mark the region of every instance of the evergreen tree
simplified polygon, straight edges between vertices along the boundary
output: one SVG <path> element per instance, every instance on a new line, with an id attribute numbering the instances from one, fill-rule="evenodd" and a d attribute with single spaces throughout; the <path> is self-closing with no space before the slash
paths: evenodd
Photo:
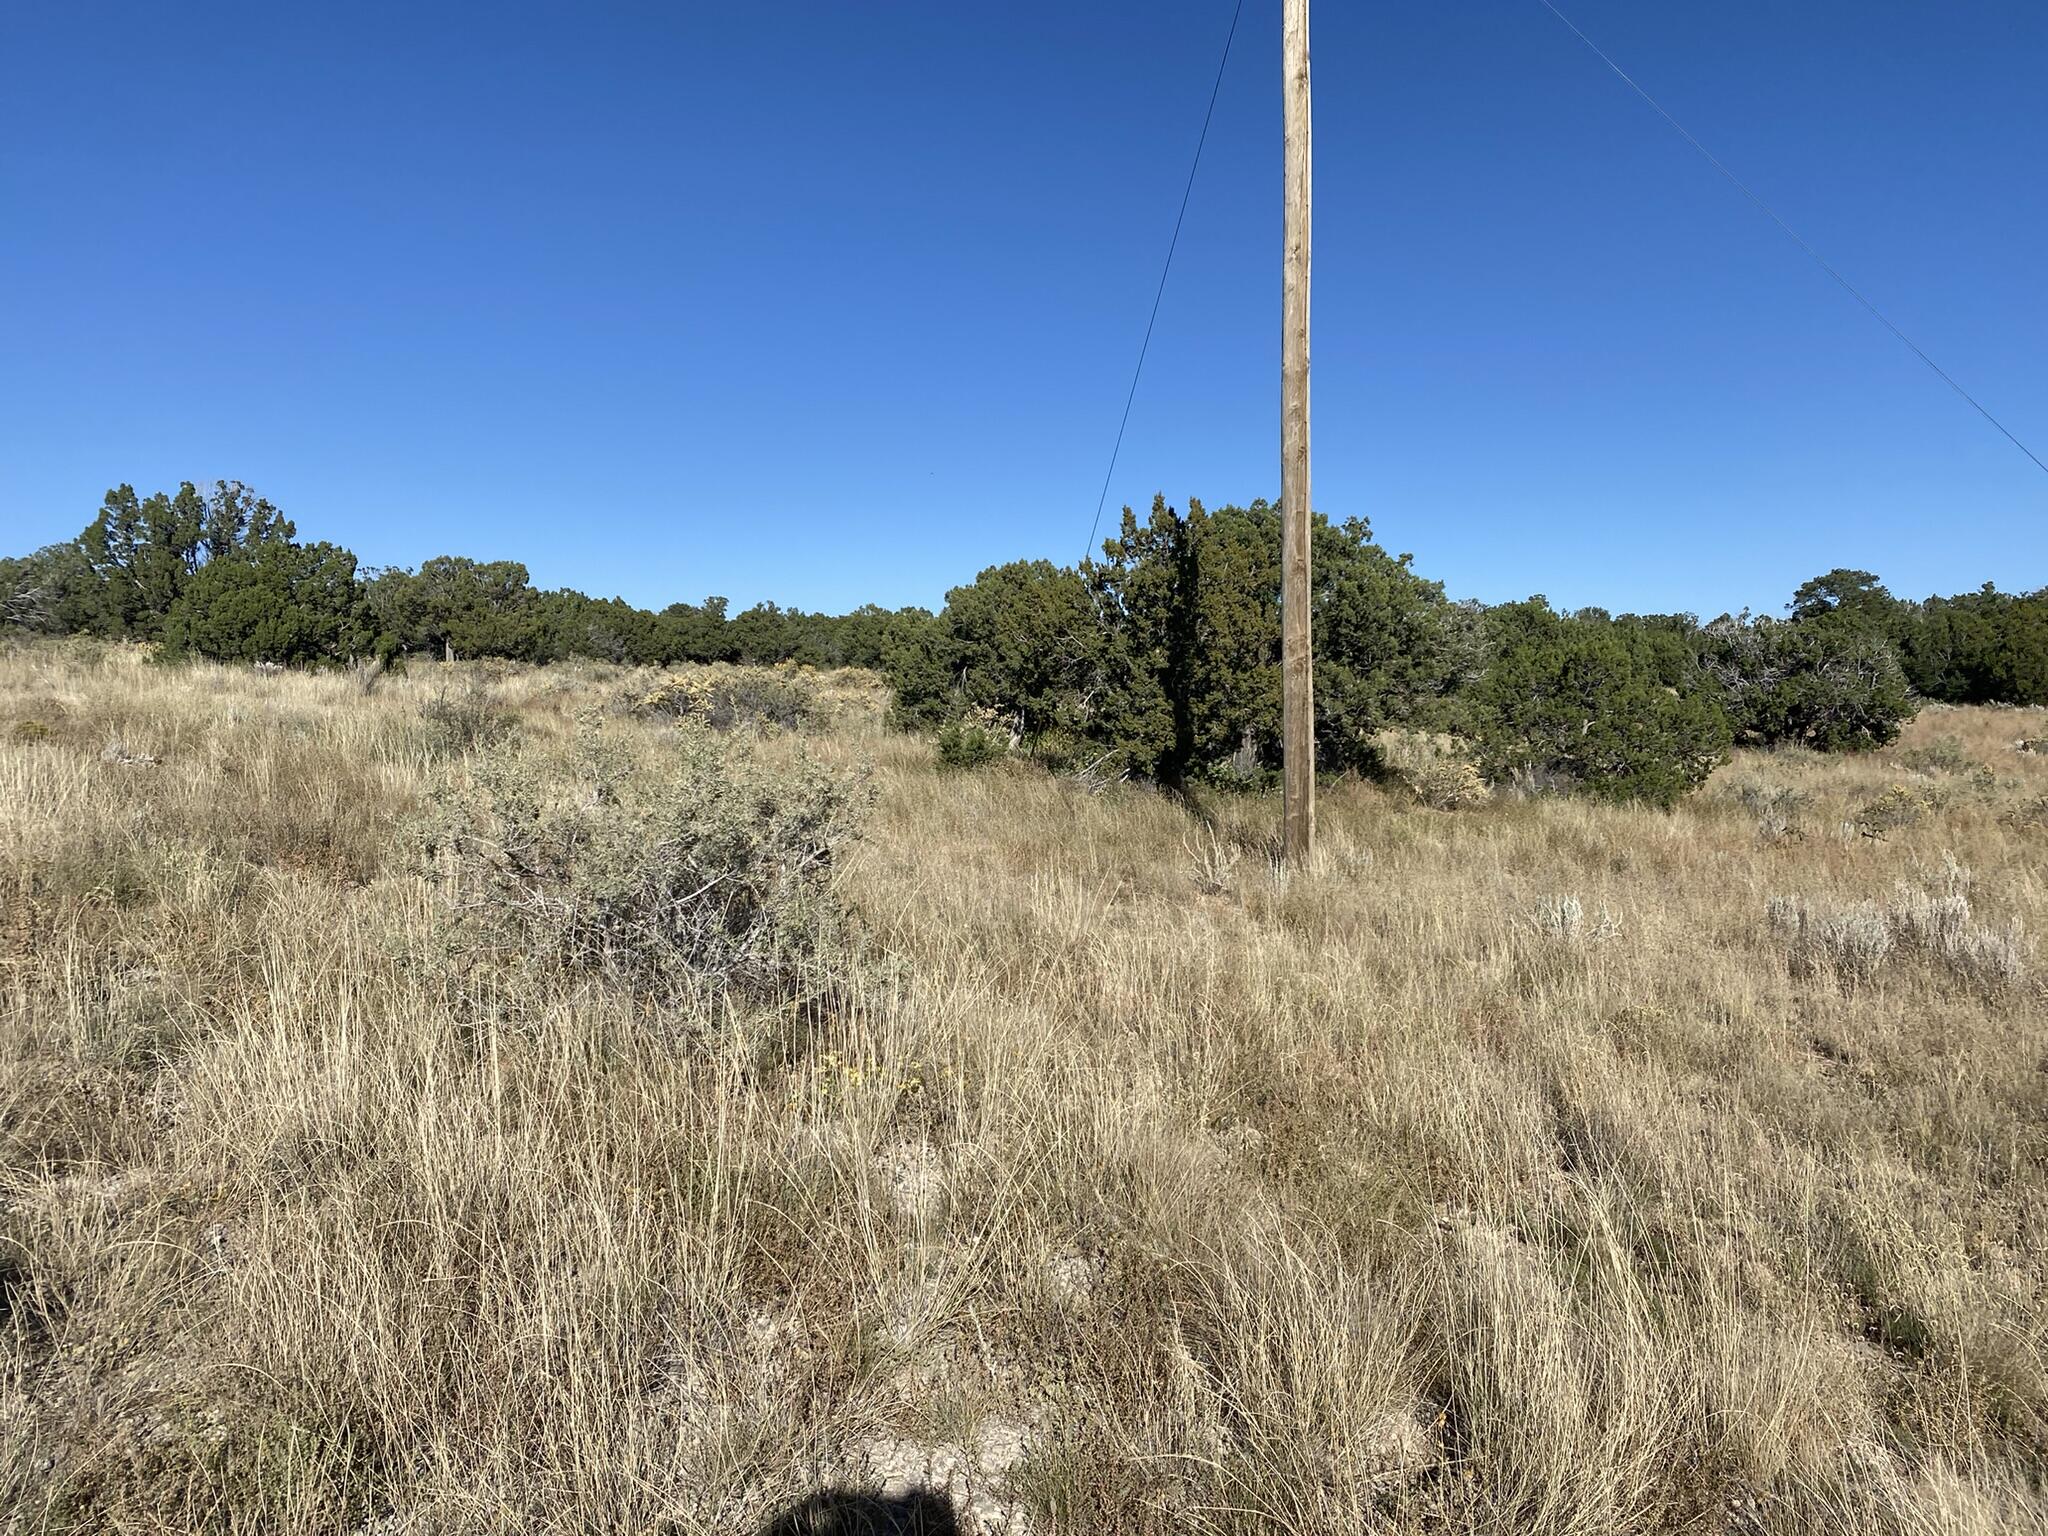
<path id="1" fill-rule="evenodd" d="M 270 538 L 243 552 L 208 561 L 190 578 L 162 625 L 163 655 L 170 660 L 193 655 L 221 661 L 303 665 L 342 659 L 365 639 L 353 553 L 327 542 L 303 546 L 284 540 Z"/>
<path id="2" fill-rule="evenodd" d="M 1034 738 L 1057 725 L 1073 727 L 1091 674 L 1097 634 L 1086 586 L 1072 569 L 1043 560 L 1005 564 L 984 570 L 972 584 L 949 591 L 942 620 L 947 668 L 962 703 L 1004 717 L 1020 740 Z"/>
<path id="3" fill-rule="evenodd" d="M 49 545 L 27 556 L 0 560 L 0 624 L 58 634 L 90 632 L 100 608 L 99 584 L 78 541 Z"/>
<path id="4" fill-rule="evenodd" d="M 1753 744 L 1796 743 L 1823 751 L 1861 751 L 1889 744 L 1915 712 L 1906 679 L 1888 637 L 1870 623 L 1869 613 L 1830 608 L 1801 620 L 1722 618 L 1702 631 L 1696 643 L 1703 666 L 1716 681 L 1737 739 Z"/>
<path id="5" fill-rule="evenodd" d="M 1917 693 L 1948 703 L 2048 704 L 2048 590 L 2020 596 L 2000 592 L 1988 582 L 1980 591 L 1902 606 L 1894 621 L 1893 633 L 1906 678 Z"/>
<path id="6" fill-rule="evenodd" d="M 1898 604 L 1874 574 L 1865 571 L 1837 568 L 1800 585 L 1787 608 L 1794 622 L 1827 618 L 1848 623 L 1860 629 L 1882 633 L 1887 631 Z"/>
<path id="7" fill-rule="evenodd" d="M 1483 760 L 1489 776 L 1498 781 L 1524 775 L 1557 776 L 1582 793 L 1609 800 L 1637 800 L 1668 807 L 1703 782 L 1731 745 L 1730 726 L 1710 685 L 1690 664 L 1684 643 L 1678 636 L 1646 627 L 1563 617 L 1537 598 L 1493 611 L 1497 650 L 1476 690 Z"/>
<path id="8" fill-rule="evenodd" d="M 86 627 L 112 637 L 153 638 L 160 634 L 167 616 L 189 582 L 211 561 L 247 555 L 273 542 L 290 543 L 296 530 L 273 506 L 238 483 L 217 481 L 212 492 L 202 495 L 191 482 L 182 482 L 176 494 L 157 493 L 144 500 L 126 483 L 108 492 L 97 516 L 77 540 L 90 573 L 89 591 L 84 600 Z"/>
<path id="9" fill-rule="evenodd" d="M 1192 778 L 1232 778 L 1277 765 L 1281 722 L 1280 511 L 1265 501 L 1209 511 L 1193 500 L 1184 519 L 1159 498 L 1143 526 L 1128 509 L 1102 560 L 1087 567 L 1103 631 L 1100 692 L 1093 723 L 1100 740 L 1123 747 L 1135 769 L 1174 784 Z M 1312 521 L 1312 587 L 1318 760 L 1328 770 L 1358 769 L 1371 763 L 1370 736 L 1389 723 L 1449 723 L 1466 660 L 1463 618 L 1445 600 L 1441 590 L 1375 544 L 1363 519 L 1334 526 L 1320 516 Z"/>
<path id="10" fill-rule="evenodd" d="M 419 628 L 407 639 L 431 653 L 457 657 L 493 656 L 519 660 L 533 660 L 540 648 L 540 609 L 524 563 L 508 560 L 481 562 L 463 557 L 443 556 L 425 561 L 411 580 L 409 611 Z"/>

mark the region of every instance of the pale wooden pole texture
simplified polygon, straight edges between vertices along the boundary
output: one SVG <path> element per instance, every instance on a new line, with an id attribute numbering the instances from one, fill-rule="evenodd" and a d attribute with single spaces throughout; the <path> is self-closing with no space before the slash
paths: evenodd
<path id="1" fill-rule="evenodd" d="M 1309 374 L 1311 206 L 1311 124 L 1309 0 L 1284 0 L 1285 226 L 1282 437 L 1283 848 L 1290 863 L 1305 863 L 1313 849 L 1315 780 L 1310 553 L 1310 407 Z"/>

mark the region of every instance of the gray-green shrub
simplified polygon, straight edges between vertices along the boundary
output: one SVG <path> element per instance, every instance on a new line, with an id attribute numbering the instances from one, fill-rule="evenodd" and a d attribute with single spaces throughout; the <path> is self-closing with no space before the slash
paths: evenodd
<path id="1" fill-rule="evenodd" d="M 458 683 L 442 685 L 420 705 L 420 713 L 430 747 L 439 753 L 460 754 L 498 745 L 516 733 L 517 718 L 499 702 L 486 681 L 472 670 Z"/>
<path id="2" fill-rule="evenodd" d="M 476 755 L 465 780 L 443 791 L 428 842 L 450 910 L 457 947 L 474 959 L 602 980 L 641 996 L 665 1001 L 730 993 L 759 999 L 812 995 L 833 978 L 841 958 L 846 919 L 832 882 L 835 864 L 857 830 L 867 800 L 863 776 L 831 773 L 811 763 L 772 765 L 746 743 L 689 725 L 634 752 L 594 722 L 583 731 L 567 762 L 504 746 Z"/>
<path id="3" fill-rule="evenodd" d="M 715 665 L 665 675 L 655 687 L 629 701 L 627 711 L 642 718 L 701 722 L 720 732 L 741 728 L 769 728 L 801 732 L 817 725 L 821 712 L 816 686 L 800 672 L 760 667 Z"/>

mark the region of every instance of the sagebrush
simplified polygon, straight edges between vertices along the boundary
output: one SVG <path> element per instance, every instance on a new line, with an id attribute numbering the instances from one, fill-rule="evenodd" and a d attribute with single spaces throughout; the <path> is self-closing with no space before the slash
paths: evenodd
<path id="1" fill-rule="evenodd" d="M 665 999 L 737 991 L 759 999 L 809 994 L 828 983 L 848 936 L 836 888 L 837 868 L 858 828 L 864 797 L 861 777 L 809 764 L 770 765 L 744 745 L 700 728 L 680 730 L 654 743 L 624 739 L 610 725 L 590 717 L 567 754 L 515 749 L 482 755 L 436 797 L 438 813 L 429 823 L 424 846 L 453 919 L 458 949 L 470 960 L 534 973 L 588 974 L 633 993 Z"/>

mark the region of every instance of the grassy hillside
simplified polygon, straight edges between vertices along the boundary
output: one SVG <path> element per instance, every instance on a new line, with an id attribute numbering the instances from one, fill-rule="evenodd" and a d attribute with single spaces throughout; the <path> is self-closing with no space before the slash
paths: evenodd
<path id="1" fill-rule="evenodd" d="M 1440 812 L 1368 784 L 1329 793 L 1320 868 L 1287 878 L 1270 861 L 1271 800 L 1220 800 L 1205 821 L 1156 793 L 1085 790 L 1024 767 L 942 774 L 928 745 L 883 731 L 875 689 L 854 673 L 790 684 L 709 673 L 679 691 L 648 674 L 433 667 L 381 679 L 148 667 L 134 651 L 43 647 L 0 656 L 0 1510 L 0 1531 L 755 1532 L 821 1488 L 878 1491 L 973 1531 L 1999 1532 L 2048 1529 L 2048 993 L 2030 935 L 2048 927 L 2048 757 L 2013 750 L 2048 731 L 2041 711 L 1932 710 L 1876 757 L 1742 756 L 1673 814 L 1528 798 Z M 708 734 L 692 722 L 721 698 L 793 726 Z"/>

